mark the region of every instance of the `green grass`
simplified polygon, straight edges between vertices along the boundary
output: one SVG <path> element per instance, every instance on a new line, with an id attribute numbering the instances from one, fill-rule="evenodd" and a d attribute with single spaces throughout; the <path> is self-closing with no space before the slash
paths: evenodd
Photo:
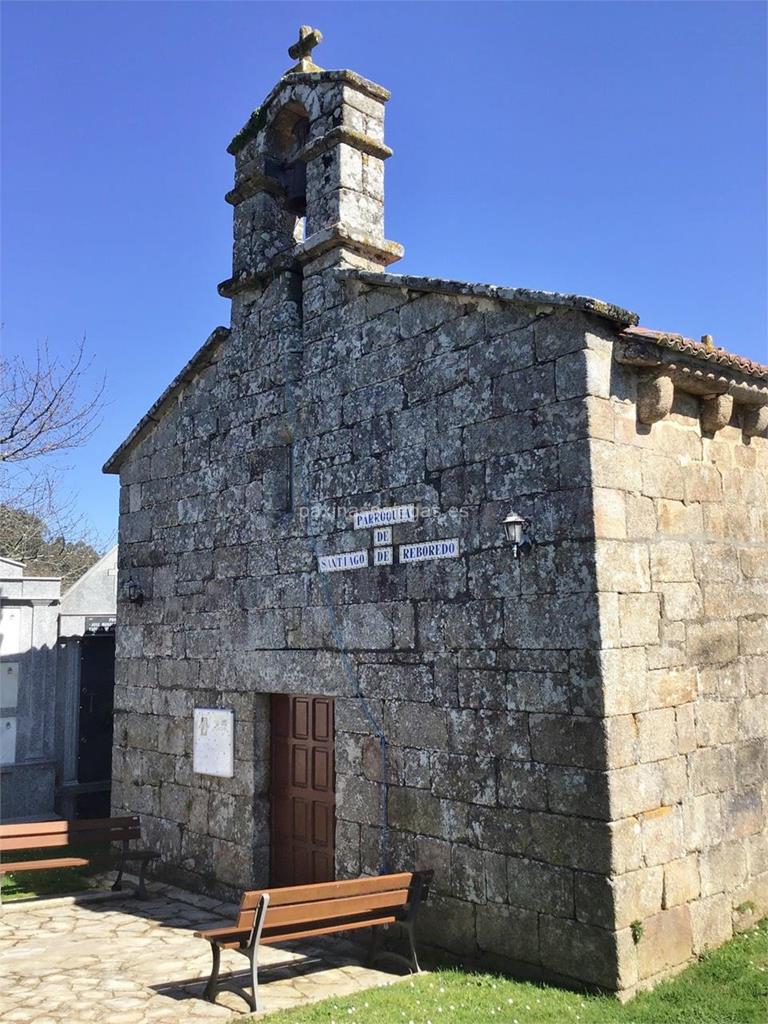
<path id="1" fill-rule="evenodd" d="M 2 875 L 0 879 L 0 893 L 3 903 L 40 896 L 52 896 L 79 892 L 91 887 L 90 876 L 110 866 L 110 859 L 106 855 L 109 851 L 108 843 L 79 848 L 75 847 L 56 848 L 35 854 L 21 852 L 12 854 L 13 859 L 19 861 L 24 860 L 47 859 L 60 856 L 88 857 L 91 861 L 89 867 L 77 868 L 65 868 L 25 872 L 21 871 Z"/>
<path id="2" fill-rule="evenodd" d="M 326 1000 L 313 1006 L 269 1015 L 269 1024 L 428 1024 L 631 1024 L 766 1024 L 768 1020 L 768 918 L 755 928 L 700 959 L 679 976 L 623 1005 L 611 996 L 588 996 L 537 984 L 519 982 L 489 974 L 472 974 L 454 970 L 439 970 L 383 988 L 370 990 L 349 998 Z"/>

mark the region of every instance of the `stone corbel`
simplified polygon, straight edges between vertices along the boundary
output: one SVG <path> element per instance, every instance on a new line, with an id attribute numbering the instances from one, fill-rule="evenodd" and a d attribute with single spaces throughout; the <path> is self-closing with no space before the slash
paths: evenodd
<path id="1" fill-rule="evenodd" d="M 298 158 L 306 162 L 339 145 L 344 144 L 383 161 L 392 155 L 392 150 L 383 143 L 368 135 L 345 126 L 337 126 L 318 138 L 309 141 L 300 152 Z"/>
<path id="2" fill-rule="evenodd" d="M 702 431 L 715 434 L 729 423 L 733 410 L 733 395 L 725 393 L 702 399 L 700 420 Z"/>
<path id="3" fill-rule="evenodd" d="M 645 377 L 638 385 L 637 416 L 639 421 L 645 424 L 652 424 L 666 417 L 671 410 L 674 398 L 674 384 L 672 378 L 667 374 L 662 373 L 654 376 Z"/>
<path id="4" fill-rule="evenodd" d="M 260 192 L 265 192 L 278 197 L 283 197 L 286 193 L 285 189 L 277 179 L 255 171 L 248 176 L 243 176 L 239 183 L 225 195 L 225 201 L 232 205 L 236 205 Z"/>
<path id="5" fill-rule="evenodd" d="M 744 407 L 742 415 L 742 430 L 745 435 L 751 437 L 765 434 L 768 429 L 768 405 L 764 405 Z"/>
<path id="6" fill-rule="evenodd" d="M 402 258 L 404 251 L 403 247 L 397 243 L 384 239 L 373 237 L 342 223 L 337 223 L 329 227 L 323 228 L 312 234 L 303 242 L 296 246 L 295 255 L 300 263 L 304 263 L 336 248 L 347 248 L 380 265 L 386 266 Z"/>

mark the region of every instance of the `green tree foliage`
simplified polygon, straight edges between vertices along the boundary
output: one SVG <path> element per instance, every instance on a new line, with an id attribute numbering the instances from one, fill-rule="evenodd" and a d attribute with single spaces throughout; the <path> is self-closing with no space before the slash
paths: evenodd
<path id="1" fill-rule="evenodd" d="M 84 539 L 70 540 L 52 531 L 41 516 L 4 504 L 0 504 L 0 555 L 26 564 L 25 574 L 29 576 L 61 576 L 63 589 L 75 582 L 100 556 L 98 551 Z"/>

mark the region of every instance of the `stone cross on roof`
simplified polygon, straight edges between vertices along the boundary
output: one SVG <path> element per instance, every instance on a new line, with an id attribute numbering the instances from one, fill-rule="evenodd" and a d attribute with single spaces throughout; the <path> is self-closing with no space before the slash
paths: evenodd
<path id="1" fill-rule="evenodd" d="M 322 40 L 322 34 L 319 30 L 303 24 L 300 28 L 298 41 L 291 46 L 288 51 L 290 57 L 299 62 L 289 70 L 292 72 L 307 72 L 323 70 L 312 61 L 311 52 Z"/>

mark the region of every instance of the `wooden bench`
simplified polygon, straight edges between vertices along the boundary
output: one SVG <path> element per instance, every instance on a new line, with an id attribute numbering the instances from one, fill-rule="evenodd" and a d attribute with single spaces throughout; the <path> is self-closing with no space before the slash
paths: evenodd
<path id="1" fill-rule="evenodd" d="M 156 851 L 131 849 L 129 843 L 140 838 L 140 819 L 136 816 L 128 817 L 67 821 L 58 820 L 0 825 L 0 852 L 3 856 L 0 873 L 21 872 L 88 866 L 91 860 L 80 856 L 63 856 L 8 862 L 4 856 L 11 852 L 37 852 L 62 847 L 121 842 L 121 852 L 110 855 L 119 862 L 118 874 L 112 890 L 120 890 L 125 863 L 140 862 L 140 874 L 136 897 L 146 898 L 147 894 L 144 882 L 146 863 L 161 856 Z"/>
<path id="2" fill-rule="evenodd" d="M 427 898 L 432 871 L 399 873 L 340 881 L 245 892 L 242 897 L 236 924 L 194 933 L 210 942 L 213 962 L 211 974 L 204 993 L 205 998 L 214 1003 L 218 989 L 233 987 L 245 998 L 252 1012 L 258 1011 L 258 950 L 260 945 L 270 945 L 291 940 L 365 928 L 372 928 L 368 964 L 384 955 L 404 962 L 411 971 L 420 971 L 415 945 L 414 926 L 420 904 Z M 219 982 L 221 949 L 237 950 L 249 959 L 251 974 L 252 994 L 232 982 Z M 410 948 L 410 957 L 379 950 L 381 929 L 398 923 L 405 926 Z"/>

